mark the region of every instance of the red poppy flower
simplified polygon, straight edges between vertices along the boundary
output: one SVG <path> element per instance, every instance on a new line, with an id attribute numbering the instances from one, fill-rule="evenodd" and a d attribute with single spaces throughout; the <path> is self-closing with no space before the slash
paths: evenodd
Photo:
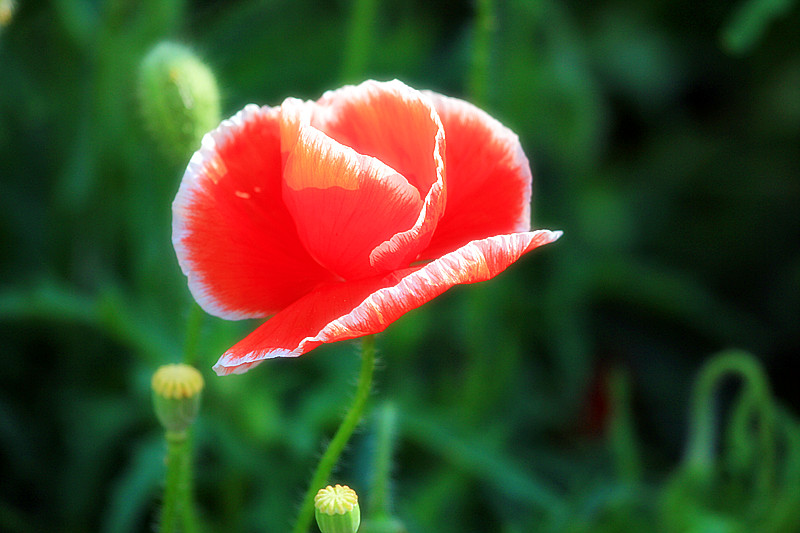
<path id="1" fill-rule="evenodd" d="M 530 231 L 531 171 L 516 135 L 481 110 L 461 100 L 415 90 L 398 81 L 384 83 L 369 81 L 326 93 L 316 103 L 287 98 L 280 107 L 248 106 L 207 135 L 190 161 L 173 205 L 173 244 L 193 296 L 207 312 L 230 320 L 275 315 L 224 354 L 213 368 L 219 374 L 240 373 L 268 358 L 302 355 L 319 345 L 379 332 L 406 313 L 456 285 L 492 279 L 528 251 L 559 238 L 560 232 Z"/>

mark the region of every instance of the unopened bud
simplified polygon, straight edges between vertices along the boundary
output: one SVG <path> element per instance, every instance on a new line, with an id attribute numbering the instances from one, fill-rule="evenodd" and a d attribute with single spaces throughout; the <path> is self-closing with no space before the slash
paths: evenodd
<path id="1" fill-rule="evenodd" d="M 360 523 L 360 510 L 357 495 L 353 489 L 337 484 L 319 490 L 315 498 L 315 516 L 321 533 L 354 533 L 358 530 Z"/>
<path id="2" fill-rule="evenodd" d="M 203 135 L 217 126 L 220 120 L 220 99 L 216 80 L 210 69 L 186 46 L 170 42 L 162 42 L 154 47 L 142 61 L 139 71 L 139 95 L 141 108 L 147 129 L 165 154 L 177 161 L 183 161 L 200 146 Z"/>
<path id="3" fill-rule="evenodd" d="M 14 0 L 0 0 L 0 27 L 9 25 L 13 17 L 16 6 Z"/>
<path id="4" fill-rule="evenodd" d="M 168 432 L 179 434 L 185 432 L 191 425 L 198 414 L 201 394 L 204 385 L 204 381 L 199 371 L 193 367 L 185 364 L 172 364 L 160 367 L 154 374 L 151 382 L 153 394 L 154 409 L 159 420 Z"/>

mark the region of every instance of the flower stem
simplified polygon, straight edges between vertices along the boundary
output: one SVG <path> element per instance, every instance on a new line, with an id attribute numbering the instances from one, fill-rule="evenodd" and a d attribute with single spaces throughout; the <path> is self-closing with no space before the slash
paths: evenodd
<path id="1" fill-rule="evenodd" d="M 164 498 L 160 526 L 160 533 L 172 533 L 176 532 L 191 533 L 196 533 L 198 529 L 191 494 L 191 445 L 187 432 L 176 432 L 168 431 L 166 435 L 167 447 L 167 468 Z"/>
<path id="2" fill-rule="evenodd" d="M 641 482 L 643 469 L 640 450 L 636 436 L 631 407 L 631 388 L 630 379 L 626 372 L 620 369 L 615 369 L 609 378 L 608 388 L 611 399 L 611 417 L 609 424 L 607 436 L 617 472 L 617 476 L 623 481 L 635 486 Z"/>
<path id="3" fill-rule="evenodd" d="M 375 454 L 372 467 L 373 475 L 369 496 L 370 506 L 370 516 L 391 516 L 390 480 L 393 454 L 398 415 L 396 406 L 390 403 L 385 403 L 376 415 L 375 446 Z"/>
<path id="4" fill-rule="evenodd" d="M 769 385 L 761 367 L 755 358 L 748 353 L 732 350 L 721 353 L 712 359 L 701 372 L 694 388 L 689 442 L 685 460 L 686 465 L 705 475 L 710 475 L 714 462 L 716 446 L 716 433 L 718 421 L 715 410 L 714 393 L 720 381 L 727 375 L 739 375 L 745 387 L 743 393 L 752 397 L 747 407 L 759 406 L 763 418 L 759 426 L 760 438 L 763 448 L 761 458 L 765 465 L 764 476 L 771 477 L 773 469 L 772 444 L 774 435 Z"/>
<path id="5" fill-rule="evenodd" d="M 345 46 L 344 61 L 342 71 L 342 78 L 345 83 L 352 83 L 364 75 L 373 47 L 372 43 L 376 16 L 378 9 L 378 2 L 374 0 L 354 0 L 352 4 L 350 25 L 348 33 L 348 39 Z"/>
<path id="6" fill-rule="evenodd" d="M 185 364 L 195 366 L 198 358 L 200 338 L 200 332 L 205 314 L 201 307 L 197 303 L 192 303 L 187 322 L 186 338 L 183 361 Z"/>
<path id="7" fill-rule="evenodd" d="M 471 100 L 477 105 L 484 106 L 488 103 L 489 72 L 491 55 L 491 40 L 495 24 L 494 6 L 492 0 L 477 0 L 476 5 L 476 12 L 474 24 L 474 41 L 470 69 L 468 75 L 468 84 L 467 91 Z"/>
<path id="8" fill-rule="evenodd" d="M 319 488 L 322 488 L 328 479 L 337 461 L 349 439 L 362 417 L 370 393 L 375 364 L 374 337 L 368 336 L 362 340 L 362 359 L 356 394 L 352 404 L 318 464 L 304 498 L 293 529 L 293 533 L 307 533 L 314 516 L 314 497 Z"/>

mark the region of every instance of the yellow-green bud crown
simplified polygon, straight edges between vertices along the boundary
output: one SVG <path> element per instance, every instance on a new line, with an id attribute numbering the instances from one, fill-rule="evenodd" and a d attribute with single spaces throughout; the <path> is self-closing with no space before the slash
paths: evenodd
<path id="1" fill-rule="evenodd" d="M 162 366 L 155 372 L 152 378 L 152 388 L 155 393 L 167 399 L 180 399 L 193 397 L 201 392 L 204 386 L 204 381 L 200 372 L 193 367 L 185 364 L 172 364 Z"/>
<path id="2" fill-rule="evenodd" d="M 337 484 L 333 486 L 328 486 L 318 491 L 315 497 L 315 514 L 318 526 L 322 533 L 356 533 L 360 524 L 360 511 L 357 494 L 351 488 Z"/>
<path id="3" fill-rule="evenodd" d="M 182 364 L 173 364 L 160 367 L 154 374 L 151 382 L 153 394 L 154 409 L 159 420 L 168 432 L 181 433 L 186 431 L 195 419 L 199 410 L 200 396 L 204 383 L 202 376 L 198 370 L 188 365 Z"/>
<path id="4" fill-rule="evenodd" d="M 326 488 L 320 489 L 315 497 L 315 507 L 322 512 L 330 515 L 337 514 L 343 514 L 352 510 L 358 502 L 357 495 L 354 490 L 346 486 L 337 484 L 334 486 L 327 486 Z"/>

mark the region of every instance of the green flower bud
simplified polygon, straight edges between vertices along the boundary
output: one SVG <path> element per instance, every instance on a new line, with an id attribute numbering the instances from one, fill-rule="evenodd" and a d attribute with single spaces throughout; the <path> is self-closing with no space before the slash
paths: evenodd
<path id="1" fill-rule="evenodd" d="M 337 484 L 319 490 L 314 499 L 316 520 L 321 533 L 356 533 L 360 524 L 360 510 L 357 495 L 351 488 Z"/>
<path id="2" fill-rule="evenodd" d="M 183 364 L 173 364 L 160 367 L 154 374 L 151 382 L 153 393 L 154 408 L 158 419 L 167 431 L 174 434 L 182 434 L 189 428 L 198 414 L 201 394 L 204 385 L 204 381 L 199 371 L 191 366 Z"/>
<path id="3" fill-rule="evenodd" d="M 220 121 L 220 100 L 216 79 L 208 67 L 198 59 L 190 49 L 182 45 L 169 42 L 162 42 L 154 47 L 145 57 L 140 65 L 138 85 L 140 104 L 146 127 L 164 153 L 177 161 L 184 162 L 192 152 L 199 148 L 203 135 L 217 126 Z"/>
<path id="4" fill-rule="evenodd" d="M 0 27 L 7 26 L 10 24 L 13 17 L 16 6 L 14 0 L 0 0 Z"/>

